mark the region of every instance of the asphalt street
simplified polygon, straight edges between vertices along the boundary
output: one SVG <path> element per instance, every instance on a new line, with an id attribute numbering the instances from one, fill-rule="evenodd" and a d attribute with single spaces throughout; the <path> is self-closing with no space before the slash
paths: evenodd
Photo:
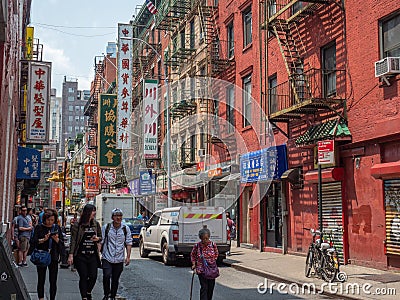
<path id="1" fill-rule="evenodd" d="M 126 268 L 121 276 L 119 294 L 127 299 L 189 299 L 192 274 L 190 268 L 190 262 L 181 261 L 175 266 L 166 266 L 162 263 L 160 254 L 150 254 L 149 258 L 145 259 L 140 258 L 138 254 L 138 248 L 134 248 L 133 251 L 131 264 Z M 320 299 L 328 299 L 321 295 L 306 295 L 300 296 L 289 294 L 280 294 L 276 289 L 268 290 L 263 295 L 257 291 L 257 286 L 264 282 L 264 278 L 254 275 L 238 271 L 230 267 L 220 266 L 220 277 L 217 279 L 213 299 L 217 300 L 236 299 Z M 199 293 L 200 287 L 197 276 L 195 276 L 193 288 L 193 299 L 199 299 Z M 274 282 L 268 280 L 268 285 Z"/>

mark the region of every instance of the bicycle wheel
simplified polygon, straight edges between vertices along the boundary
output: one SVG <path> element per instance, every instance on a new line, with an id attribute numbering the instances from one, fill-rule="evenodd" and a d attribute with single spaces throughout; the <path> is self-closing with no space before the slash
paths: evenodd
<path id="1" fill-rule="evenodd" d="M 337 271 L 338 271 L 336 267 L 332 257 L 328 255 L 324 254 L 322 258 L 321 270 L 322 276 L 324 280 L 331 283 L 334 282 L 335 279 L 337 275 Z"/>
<path id="2" fill-rule="evenodd" d="M 313 262 L 313 252 L 312 248 L 309 248 L 309 249 L 306 260 L 305 271 L 305 276 L 308 277 L 310 276 L 310 274 Z"/>

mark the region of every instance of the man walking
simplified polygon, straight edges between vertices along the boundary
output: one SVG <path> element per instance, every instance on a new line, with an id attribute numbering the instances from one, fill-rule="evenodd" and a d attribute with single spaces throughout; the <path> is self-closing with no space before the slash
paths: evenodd
<path id="1" fill-rule="evenodd" d="M 26 259 L 27 254 L 29 247 L 29 241 L 33 227 L 32 228 L 32 223 L 29 218 L 28 220 L 27 213 L 27 209 L 24 205 L 23 207 L 22 205 L 20 214 L 17 219 L 18 230 L 19 250 L 19 262 L 18 266 L 27 266 Z"/>
<path id="2" fill-rule="evenodd" d="M 102 226 L 102 236 L 104 237 L 102 241 L 102 258 L 103 278 L 104 300 L 109 299 L 115 299 L 118 288 L 120 276 L 123 270 L 123 265 L 128 266 L 130 262 L 132 239 L 131 232 L 128 226 L 122 224 L 122 219 L 123 213 L 121 209 L 115 208 L 112 212 L 112 223 Z M 127 254 L 125 258 L 125 246 Z M 110 280 L 111 282 L 111 289 L 110 286 Z"/>

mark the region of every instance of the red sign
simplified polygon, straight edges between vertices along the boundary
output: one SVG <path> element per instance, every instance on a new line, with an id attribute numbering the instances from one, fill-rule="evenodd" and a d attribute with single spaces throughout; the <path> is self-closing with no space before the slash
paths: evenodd
<path id="1" fill-rule="evenodd" d="M 60 201 L 61 200 L 60 197 L 60 188 L 52 188 L 52 202 L 55 208 L 55 205 L 56 201 Z"/>
<path id="2" fill-rule="evenodd" d="M 204 161 L 201 161 L 197 163 L 197 169 L 196 167 L 197 171 L 203 171 L 205 170 L 205 166 Z"/>
<path id="3" fill-rule="evenodd" d="M 222 168 L 217 168 L 215 169 L 209 170 L 208 173 L 208 177 L 221 176 L 222 174 Z"/>
<path id="4" fill-rule="evenodd" d="M 87 191 L 89 190 L 91 191 L 100 189 L 99 188 L 99 169 L 98 165 L 92 164 L 86 164 L 85 167 L 85 186 Z"/>
<path id="5" fill-rule="evenodd" d="M 334 140 L 327 140 L 323 141 L 319 141 L 318 144 L 318 164 L 322 165 L 325 164 L 333 164 L 335 163 L 334 146 Z"/>

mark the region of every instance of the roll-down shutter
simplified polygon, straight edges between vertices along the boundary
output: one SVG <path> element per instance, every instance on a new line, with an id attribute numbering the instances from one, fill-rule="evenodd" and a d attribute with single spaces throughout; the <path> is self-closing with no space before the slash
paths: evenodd
<path id="1" fill-rule="evenodd" d="M 343 232 L 342 211 L 343 213 L 342 204 L 342 188 L 341 181 L 337 181 L 339 182 L 325 183 L 322 184 L 322 210 L 323 230 L 332 230 L 332 238 L 335 246 L 339 254 L 339 258 L 343 263 Z"/>
<path id="2" fill-rule="evenodd" d="M 385 196 L 385 208 L 386 230 L 386 253 L 391 254 L 400 255 L 400 179 L 395 179 L 391 180 L 384 180 Z"/>

